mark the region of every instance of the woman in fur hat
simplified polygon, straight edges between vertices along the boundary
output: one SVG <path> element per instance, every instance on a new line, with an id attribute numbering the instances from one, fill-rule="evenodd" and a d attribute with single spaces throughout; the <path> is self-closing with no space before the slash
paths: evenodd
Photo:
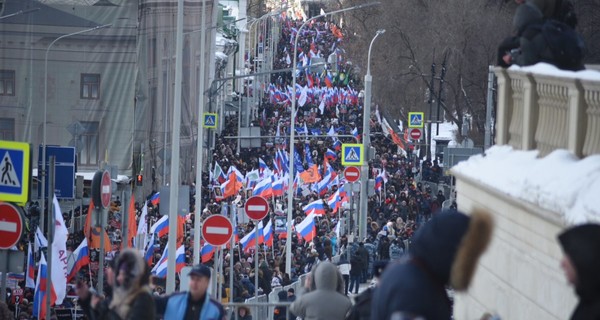
<path id="1" fill-rule="evenodd" d="M 138 251 L 131 249 L 124 249 L 120 254 L 117 261 L 115 270 L 116 274 L 116 282 L 113 289 L 113 296 L 111 301 L 107 304 L 99 304 L 106 309 L 97 311 L 99 315 L 98 319 L 121 320 L 154 319 L 155 315 L 154 301 L 149 286 L 149 271 L 146 264 Z"/>
<path id="2" fill-rule="evenodd" d="M 371 311 L 371 319 L 407 318 L 411 319 L 421 317 L 430 320 L 451 320 L 452 304 L 446 292 L 446 286 L 450 286 L 459 291 L 467 290 L 476 267 L 479 258 L 486 248 L 491 236 L 493 225 L 491 216 L 487 212 L 477 211 L 469 216 L 455 211 L 445 211 L 435 216 L 414 234 L 408 255 L 399 262 L 389 266 L 383 274 L 379 288 L 375 291 Z"/>

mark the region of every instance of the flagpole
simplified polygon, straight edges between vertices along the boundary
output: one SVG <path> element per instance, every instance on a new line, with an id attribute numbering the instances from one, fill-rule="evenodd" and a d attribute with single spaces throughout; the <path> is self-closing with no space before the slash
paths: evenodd
<path id="1" fill-rule="evenodd" d="M 49 202 L 48 200 L 47 231 L 48 240 L 47 253 L 47 259 L 46 270 L 47 274 L 46 285 L 46 300 L 45 302 L 46 316 L 47 320 L 51 314 L 52 269 L 52 255 L 54 240 L 55 221 L 53 199 L 55 191 L 55 164 L 56 156 L 49 156 L 49 174 L 48 172 L 49 179 L 48 185 L 49 189 L 49 193 L 52 197 L 48 196 Z M 43 202 L 46 199 L 42 199 Z"/>

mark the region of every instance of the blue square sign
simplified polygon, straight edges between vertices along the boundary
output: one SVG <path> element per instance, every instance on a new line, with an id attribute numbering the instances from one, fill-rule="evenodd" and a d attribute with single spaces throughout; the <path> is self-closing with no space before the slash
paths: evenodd
<path id="1" fill-rule="evenodd" d="M 342 166 L 360 166 L 363 164 L 364 160 L 363 145 L 361 144 L 342 144 Z"/>
<path id="2" fill-rule="evenodd" d="M 218 114 L 216 113 L 204 113 L 203 116 L 203 127 L 206 128 L 216 129 L 217 128 L 218 118 Z"/>

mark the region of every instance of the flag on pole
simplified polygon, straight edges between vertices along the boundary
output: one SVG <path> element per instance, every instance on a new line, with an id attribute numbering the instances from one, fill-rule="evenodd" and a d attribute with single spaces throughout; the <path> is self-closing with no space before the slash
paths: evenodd
<path id="1" fill-rule="evenodd" d="M 67 281 L 69 282 L 76 276 L 78 271 L 84 266 L 89 264 L 90 260 L 89 259 L 89 253 L 88 242 L 86 238 L 84 238 L 80 245 L 73 251 L 71 255 L 75 259 L 71 260 L 73 264 L 69 266 L 68 273 Z"/>
<path id="2" fill-rule="evenodd" d="M 150 239 L 146 245 L 144 257 L 144 262 L 145 260 L 149 267 L 152 263 L 154 252 L 155 247 L 154 246 L 155 239 L 155 235 L 156 234 L 152 233 Z"/>
<path id="3" fill-rule="evenodd" d="M 164 215 L 166 216 L 163 216 L 156 222 L 151 226 L 150 231 L 151 234 L 157 233 L 159 238 L 168 234 L 169 230 L 168 217 L 168 215 Z"/>
<path id="4" fill-rule="evenodd" d="M 35 264 L 32 249 L 30 241 L 28 244 L 27 263 L 26 275 L 25 279 L 26 279 L 25 287 L 30 288 L 35 288 L 35 281 L 34 277 L 35 273 Z"/>
<path id="5" fill-rule="evenodd" d="M 36 230 L 34 242 L 34 248 L 37 253 L 41 247 L 42 248 L 48 247 L 48 242 L 46 238 L 43 234 L 41 230 L 38 225 Z"/>
<path id="6" fill-rule="evenodd" d="M 48 284 L 47 271 L 48 273 L 46 260 L 43 253 L 42 253 L 40 258 L 37 279 L 34 294 L 33 315 L 37 316 L 38 319 L 45 319 L 48 312 L 46 309 L 46 289 Z M 51 289 L 50 305 L 53 305 L 56 300 L 56 293 L 53 287 Z"/>
<path id="7" fill-rule="evenodd" d="M 273 236 L 272 223 L 270 219 L 263 229 L 262 232 L 264 244 L 271 247 L 273 246 Z"/>
<path id="8" fill-rule="evenodd" d="M 52 276 L 51 282 L 56 294 L 56 304 L 58 305 L 62 304 L 64 297 L 65 299 L 67 288 L 67 271 L 68 267 L 67 262 L 68 262 L 66 244 L 68 236 L 68 230 L 64 222 L 61 209 L 55 194 L 53 199 L 55 222 L 54 238 L 52 242 L 52 262 L 51 260 Z"/>
<path id="9" fill-rule="evenodd" d="M 146 220 L 147 220 L 148 209 L 147 202 L 145 202 L 142 211 L 138 224 L 137 229 L 136 236 L 143 235 L 145 236 L 141 237 L 137 238 L 140 239 L 140 244 L 136 246 L 139 250 L 145 249 L 144 248 L 142 244 L 146 243 L 145 242 L 145 238 L 147 234 L 147 224 Z"/>
<path id="10" fill-rule="evenodd" d="M 213 256 L 216 249 L 215 247 L 206 242 L 205 242 L 201 250 L 201 262 L 204 263 L 208 262 Z"/>
<path id="11" fill-rule="evenodd" d="M 313 240 L 316 234 L 315 229 L 314 217 L 315 217 L 314 213 L 311 212 L 303 221 L 296 225 L 296 229 L 298 233 L 304 240 L 308 242 Z"/>
<path id="12" fill-rule="evenodd" d="M 183 244 L 182 244 L 177 248 L 176 253 L 176 273 L 180 273 L 182 269 L 186 266 L 185 253 L 185 248 Z"/>
<path id="13" fill-rule="evenodd" d="M 310 214 L 317 215 L 321 215 L 325 214 L 324 203 L 325 202 L 321 199 L 314 201 L 303 207 L 303 211 L 308 215 Z"/>
<path id="14" fill-rule="evenodd" d="M 151 273 L 155 275 L 160 278 L 166 278 L 167 274 L 167 265 L 168 249 L 168 245 L 166 245 L 162 255 L 160 259 L 151 271 Z"/>

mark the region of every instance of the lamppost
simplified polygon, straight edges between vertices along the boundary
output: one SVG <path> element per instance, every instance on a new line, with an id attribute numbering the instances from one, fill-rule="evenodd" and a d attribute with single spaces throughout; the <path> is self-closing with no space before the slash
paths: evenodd
<path id="1" fill-rule="evenodd" d="M 359 239 L 365 239 L 367 231 L 366 221 L 368 206 L 368 185 L 369 165 L 366 156 L 370 147 L 370 124 L 371 102 L 371 95 L 372 77 L 370 72 L 371 50 L 374 42 L 377 37 L 385 32 L 385 29 L 381 29 L 376 32 L 370 43 L 368 52 L 367 71 L 364 79 L 365 85 L 365 94 L 363 110 L 363 143 L 364 161 L 361 167 L 361 184 L 359 213 L 358 217 Z"/>
<path id="2" fill-rule="evenodd" d="M 40 208 L 41 210 L 41 217 L 40 221 L 44 221 L 45 202 L 46 194 L 45 196 L 46 188 L 46 176 L 45 167 L 46 151 L 47 123 L 47 105 L 48 99 L 47 95 L 48 87 L 48 82 L 47 78 L 48 74 L 48 56 L 51 48 L 54 44 L 60 40 L 68 37 L 85 33 L 105 28 L 112 26 L 112 24 L 107 24 L 67 34 L 60 36 L 51 42 L 47 48 L 45 52 L 45 61 L 44 84 L 44 113 L 42 145 L 43 145 L 41 158 L 40 162 L 42 163 L 42 171 L 38 174 L 41 174 L 41 199 L 42 199 Z M 42 223 L 42 232 L 44 228 Z"/>
<path id="3" fill-rule="evenodd" d="M 297 76 L 295 70 L 292 73 L 292 100 L 290 116 L 291 118 L 289 142 L 290 147 L 289 162 L 288 167 L 290 172 L 289 176 L 287 196 L 287 229 L 286 252 L 286 272 L 291 275 L 291 250 L 292 236 L 291 223 L 293 216 L 293 192 L 294 172 L 294 152 L 295 147 L 294 142 L 295 137 L 296 91 L 296 86 Z M 294 38 L 293 63 L 291 68 L 295 68 L 297 63 L 297 47 L 299 35 L 300 35 L 303 28 L 311 21 L 320 18 L 339 13 L 368 7 L 380 4 L 380 2 L 374 2 L 337 10 L 328 13 L 324 13 L 307 19 L 299 28 Z"/>
<path id="4" fill-rule="evenodd" d="M 113 24 L 107 24 L 75 32 L 60 36 L 50 43 L 45 52 L 45 61 L 44 84 L 44 110 L 43 133 L 43 144 L 41 162 L 42 163 L 41 180 L 42 185 L 41 188 L 41 223 L 44 219 L 45 202 L 46 174 L 45 170 L 46 164 L 46 148 L 47 140 L 46 142 L 47 130 L 47 93 L 48 85 L 47 81 L 48 71 L 48 56 L 51 48 L 55 43 L 64 38 L 85 33 L 96 30 L 109 27 Z M 51 250 L 48 250 L 47 253 L 47 264 L 48 266 L 52 265 L 52 259 Z M 48 248 L 50 249 L 53 241 L 53 235 L 49 234 L 51 230 L 48 230 L 48 242 L 49 240 Z M 52 277 L 51 273 L 53 268 L 48 268 L 47 278 L 51 281 Z M 49 284 L 46 289 L 46 294 L 49 298 L 51 291 L 51 287 Z M 46 304 L 46 309 L 50 311 L 50 299 L 47 299 Z M 52 221 L 49 219 L 55 219 L 52 217 L 48 217 L 48 221 Z M 43 229 L 44 224 L 40 223 Z"/>

